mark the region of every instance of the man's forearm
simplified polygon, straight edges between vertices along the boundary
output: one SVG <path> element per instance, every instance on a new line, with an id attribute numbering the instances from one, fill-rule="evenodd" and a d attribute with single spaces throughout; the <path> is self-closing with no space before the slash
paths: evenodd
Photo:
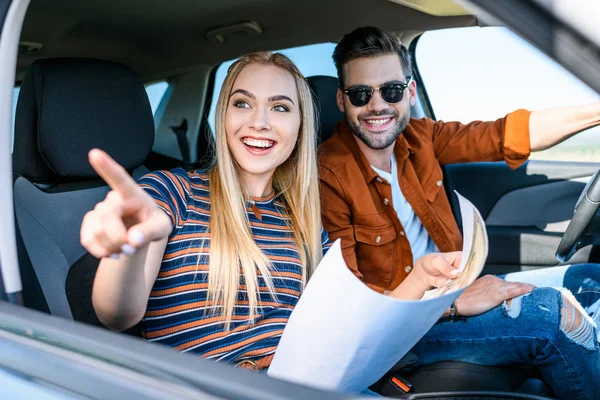
<path id="1" fill-rule="evenodd" d="M 577 133 L 600 124 L 600 103 L 596 103 L 586 105 L 535 111 L 531 113 L 529 124 L 531 149 L 533 151 L 540 151 L 551 147 L 563 141 Z"/>

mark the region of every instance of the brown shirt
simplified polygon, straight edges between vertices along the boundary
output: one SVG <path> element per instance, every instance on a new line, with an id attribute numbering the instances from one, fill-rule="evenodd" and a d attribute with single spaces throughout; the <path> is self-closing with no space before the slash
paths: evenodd
<path id="1" fill-rule="evenodd" d="M 319 167 L 323 223 L 332 241 L 341 237 L 342 250 L 346 262 L 353 273 L 376 291 L 392 290 L 400 284 L 410 271 L 414 261 L 408 239 L 393 207 L 391 186 L 374 171 L 358 146 L 347 124 L 345 121 L 337 123 L 334 135 L 319 147 Z M 441 165 L 455 163 L 505 160 L 511 168 L 516 168 L 528 158 L 530 151 L 529 128 L 529 111 L 519 110 L 493 122 L 476 121 L 465 125 L 457 122 L 436 122 L 430 119 L 411 119 L 403 134 L 396 140 L 394 149 L 397 165 L 399 185 L 403 194 L 433 241 L 442 252 L 460 250 L 462 246 L 462 236 L 453 215 L 446 191 L 443 186 Z"/>

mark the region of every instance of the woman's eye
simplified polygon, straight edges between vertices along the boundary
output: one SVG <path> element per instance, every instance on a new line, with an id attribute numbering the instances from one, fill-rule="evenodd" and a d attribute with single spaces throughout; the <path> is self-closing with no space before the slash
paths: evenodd
<path id="1" fill-rule="evenodd" d="M 273 107 L 273 110 L 279 112 L 288 112 L 289 110 L 286 106 L 282 105 L 277 105 Z"/>
<path id="2" fill-rule="evenodd" d="M 241 108 L 248 108 L 250 107 L 248 103 L 244 101 L 237 101 L 234 103 L 234 107 Z"/>

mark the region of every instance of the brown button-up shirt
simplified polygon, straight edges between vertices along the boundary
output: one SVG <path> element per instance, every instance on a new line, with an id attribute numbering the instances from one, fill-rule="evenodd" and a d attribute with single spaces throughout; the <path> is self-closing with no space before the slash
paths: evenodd
<path id="1" fill-rule="evenodd" d="M 364 156 L 346 122 L 337 123 L 335 134 L 319 147 L 319 167 L 323 223 L 332 241 L 341 237 L 342 252 L 349 268 L 362 280 L 372 288 L 379 291 L 392 290 L 400 284 L 409 272 L 414 261 L 408 239 L 393 207 L 391 185 L 379 177 Z M 430 119 L 411 119 L 403 134 L 395 141 L 394 153 L 396 157 L 399 185 L 403 194 L 433 241 L 442 252 L 460 250 L 462 246 L 461 233 L 453 216 L 448 197 L 442 183 L 442 164 L 505 160 L 511 168 L 516 168 L 528 158 L 530 151 L 529 126 L 529 111 L 519 110 L 493 122 L 473 122 L 465 125 L 457 122 L 436 122 Z"/>

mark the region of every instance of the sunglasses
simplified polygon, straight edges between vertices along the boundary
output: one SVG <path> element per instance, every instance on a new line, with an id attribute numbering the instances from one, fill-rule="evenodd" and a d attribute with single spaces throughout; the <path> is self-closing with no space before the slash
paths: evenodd
<path id="1" fill-rule="evenodd" d="M 361 107 L 367 105 L 370 101 L 375 91 L 379 91 L 382 98 L 386 103 L 392 104 L 400 102 L 403 98 L 404 92 L 409 85 L 413 77 L 406 77 L 407 81 L 406 83 L 391 83 L 383 85 L 378 88 L 374 88 L 366 86 L 358 86 L 343 90 L 343 93 L 347 95 L 351 104 L 356 107 Z"/>

